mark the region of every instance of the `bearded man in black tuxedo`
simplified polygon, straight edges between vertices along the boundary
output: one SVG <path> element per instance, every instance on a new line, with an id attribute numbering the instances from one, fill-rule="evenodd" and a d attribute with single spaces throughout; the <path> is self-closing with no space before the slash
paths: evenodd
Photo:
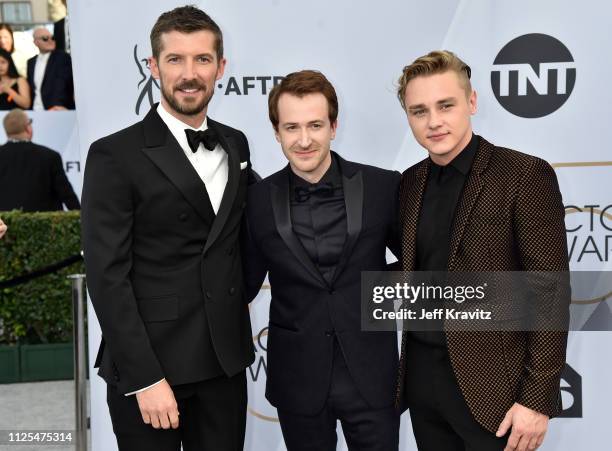
<path id="1" fill-rule="evenodd" d="M 248 309 L 244 299 L 239 238 L 250 168 L 248 143 L 243 133 L 206 117 L 216 81 L 223 76 L 225 63 L 221 30 L 209 16 L 195 7 L 185 6 L 160 15 L 151 33 L 151 72 L 161 85 L 162 99 L 142 121 L 93 143 L 88 154 L 83 191 L 83 241 L 89 292 L 104 335 L 95 364 L 108 385 L 108 406 L 120 450 L 180 450 L 193 450 L 234 451 L 243 450 L 247 397 L 245 369 L 254 359 Z"/>

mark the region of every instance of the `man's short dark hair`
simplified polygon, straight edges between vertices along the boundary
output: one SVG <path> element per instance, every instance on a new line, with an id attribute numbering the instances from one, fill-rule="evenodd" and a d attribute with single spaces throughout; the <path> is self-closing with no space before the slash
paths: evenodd
<path id="1" fill-rule="evenodd" d="M 319 93 L 324 95 L 328 103 L 328 116 L 331 125 L 337 120 L 338 114 L 338 102 L 336 92 L 333 86 L 325 76 L 320 72 L 312 70 L 302 70 L 302 71 L 291 73 L 284 78 L 281 83 L 275 86 L 271 91 L 268 98 L 269 117 L 275 130 L 278 130 L 279 121 L 278 104 L 281 95 L 285 93 L 301 98 L 306 95 Z"/>
<path id="2" fill-rule="evenodd" d="M 215 21 L 205 12 L 194 6 L 189 5 L 175 8 L 160 15 L 151 31 L 150 38 L 153 56 L 157 59 L 162 51 L 162 45 L 161 38 L 162 34 L 173 31 L 177 31 L 183 33 L 191 33 L 204 30 L 212 32 L 215 37 L 215 50 L 219 61 L 223 58 L 223 38 L 221 30 Z"/>

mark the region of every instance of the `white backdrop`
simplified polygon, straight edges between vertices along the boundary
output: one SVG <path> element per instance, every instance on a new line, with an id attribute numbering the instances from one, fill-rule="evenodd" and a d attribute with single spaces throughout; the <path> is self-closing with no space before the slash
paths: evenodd
<path id="1" fill-rule="evenodd" d="M 401 170 L 426 156 L 413 138 L 395 95 L 395 82 L 403 66 L 432 49 L 445 48 L 454 51 L 472 66 L 473 84 L 479 95 L 479 111 L 474 121 L 475 131 L 495 143 L 540 156 L 555 164 L 566 204 L 578 207 L 568 219 L 568 228 L 579 230 L 567 234 L 572 247 L 572 268 L 583 270 L 610 269 L 612 246 L 612 209 L 604 210 L 612 203 L 610 149 L 605 135 L 609 128 L 612 96 L 608 80 L 612 65 L 600 50 L 612 48 L 609 19 L 612 9 L 608 2 L 556 0 L 497 2 L 482 0 L 392 1 L 310 0 L 307 4 L 285 0 L 213 0 L 196 2 L 219 23 L 224 32 L 228 66 L 208 112 L 213 118 L 244 130 L 250 141 L 254 168 L 265 177 L 286 164 L 267 118 L 267 94 L 274 78 L 302 68 L 321 69 L 338 90 L 340 104 L 339 127 L 333 149 L 349 159 Z M 71 27 L 81 155 L 83 162 L 90 144 L 98 138 L 140 120 L 149 108 L 149 90 L 154 101 L 160 97 L 143 60 L 150 55 L 149 30 L 160 13 L 184 3 L 172 0 L 81 0 L 70 2 Z M 577 332 L 570 337 L 563 399 L 567 417 L 553 420 L 543 449 L 551 451 L 583 449 L 591 451 L 609 450 L 607 414 L 612 395 L 611 333 Z M 269 291 L 263 290 L 251 308 L 257 360 L 248 371 L 250 397 L 246 449 L 252 451 L 284 450 L 275 412 L 262 395 L 265 382 L 266 331 Z M 110 451 L 116 449 L 106 405 L 104 383 L 94 376 L 91 381 L 92 438 L 94 451 Z M 402 423 L 401 449 L 416 450 L 406 414 Z M 90 307 L 90 355 L 94 355 L 99 342 L 99 329 Z M 592 307 L 596 314 L 610 316 L 609 299 Z M 522 117 L 524 107 L 541 112 L 537 118 Z M 504 80 L 511 63 L 515 71 Z M 339 449 L 347 449 L 341 439 Z"/>

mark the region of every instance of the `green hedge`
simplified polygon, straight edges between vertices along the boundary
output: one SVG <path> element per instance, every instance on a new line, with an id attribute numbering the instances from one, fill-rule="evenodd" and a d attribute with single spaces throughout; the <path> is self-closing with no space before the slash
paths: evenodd
<path id="1" fill-rule="evenodd" d="M 72 338 L 72 315 L 71 282 L 65 277 L 70 274 L 85 272 L 81 261 L 59 271 L 10 288 L 0 289 L 0 344 L 29 344 L 70 342 Z M 7 280 L 56 263 L 80 252 L 80 211 L 25 213 L 18 211 L 11 212 L 0 212 L 0 216 L 7 225 L 8 230 L 4 238 L 0 240 L 0 281 Z"/>

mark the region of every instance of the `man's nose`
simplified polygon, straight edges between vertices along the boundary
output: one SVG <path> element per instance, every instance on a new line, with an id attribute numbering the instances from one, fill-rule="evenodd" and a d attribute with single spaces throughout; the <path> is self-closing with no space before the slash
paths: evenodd
<path id="1" fill-rule="evenodd" d="M 299 143 L 300 147 L 304 148 L 308 148 L 310 145 L 312 141 L 309 133 L 307 128 L 303 127 L 300 131 Z"/>

